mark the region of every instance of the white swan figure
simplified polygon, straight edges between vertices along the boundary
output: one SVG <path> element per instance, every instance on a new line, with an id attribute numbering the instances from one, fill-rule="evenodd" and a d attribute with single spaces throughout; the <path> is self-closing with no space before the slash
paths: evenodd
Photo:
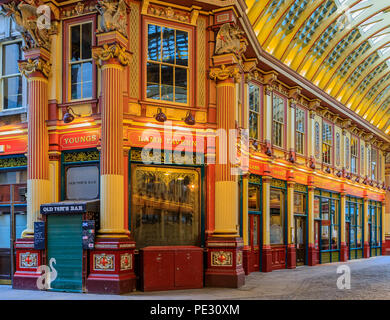
<path id="1" fill-rule="evenodd" d="M 51 289 L 51 282 L 53 282 L 57 277 L 57 270 L 54 268 L 53 263 L 56 264 L 56 260 L 55 258 L 51 258 L 49 262 L 50 266 L 44 265 L 42 265 L 38 267 L 36 272 L 41 274 L 41 275 L 37 280 L 37 285 L 40 290 L 47 289 Z M 43 279 L 44 281 L 45 279 L 44 284 L 43 283 Z M 41 273 L 44 272 L 43 274 Z"/>

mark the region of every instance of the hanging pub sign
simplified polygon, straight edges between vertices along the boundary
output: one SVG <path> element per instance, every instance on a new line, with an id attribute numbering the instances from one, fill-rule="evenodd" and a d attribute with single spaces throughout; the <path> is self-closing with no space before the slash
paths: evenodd
<path id="1" fill-rule="evenodd" d="M 82 223 L 82 241 L 83 249 L 86 250 L 90 250 L 94 249 L 95 237 L 95 221 L 93 220 L 84 220 Z"/>
<path id="2" fill-rule="evenodd" d="M 44 250 L 45 248 L 45 222 L 34 222 L 34 249 L 37 250 Z"/>

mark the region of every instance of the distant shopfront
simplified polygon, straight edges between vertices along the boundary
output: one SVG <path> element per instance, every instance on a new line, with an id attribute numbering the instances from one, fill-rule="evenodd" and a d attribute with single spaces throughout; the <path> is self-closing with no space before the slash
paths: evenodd
<path id="1" fill-rule="evenodd" d="M 15 269 L 15 259 L 13 247 L 15 240 L 21 237 L 22 233 L 26 228 L 27 218 L 26 214 L 27 208 L 26 200 L 27 186 L 27 161 L 26 157 L 22 155 L 18 156 L 8 156 L 0 157 L 0 280 L 10 280 L 12 273 Z"/>

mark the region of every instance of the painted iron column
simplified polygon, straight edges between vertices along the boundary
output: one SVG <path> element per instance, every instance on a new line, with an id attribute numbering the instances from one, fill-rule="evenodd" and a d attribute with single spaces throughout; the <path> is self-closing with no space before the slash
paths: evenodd
<path id="1" fill-rule="evenodd" d="M 27 179 L 27 229 L 23 231 L 22 238 L 32 238 L 34 235 L 34 222 L 38 221 L 40 217 L 40 205 L 51 201 L 51 189 L 49 177 L 49 140 L 48 129 L 46 123 L 48 119 L 48 78 L 50 71 L 50 53 L 46 50 L 42 48 L 28 50 L 25 54 L 27 61 L 19 61 L 19 67 L 20 71 L 28 80 L 28 95 L 29 99 L 28 114 L 28 151 L 27 156 L 28 160 Z"/>
<path id="2" fill-rule="evenodd" d="M 236 129 L 237 114 L 236 109 L 236 83 L 240 83 L 242 77 L 236 54 L 227 54 L 213 57 L 214 65 L 210 72 L 210 78 L 216 81 L 217 93 L 217 126 L 219 134 L 216 138 L 215 190 L 215 226 L 213 236 L 208 239 L 206 244 L 208 249 L 208 265 L 205 275 L 205 286 L 234 287 L 241 287 L 245 282 L 245 276 L 243 268 L 243 242 L 239 234 L 239 193 L 238 176 L 235 170 L 237 169 L 230 156 L 236 149 L 234 145 L 235 141 L 230 141 L 229 135 L 230 131 Z"/>
<path id="3" fill-rule="evenodd" d="M 105 43 L 102 46 L 93 48 L 93 56 L 97 63 L 101 69 L 102 103 L 101 118 L 102 116 L 101 141 L 101 184 L 100 188 L 101 198 L 100 206 L 101 224 L 101 228 L 99 231 L 99 237 L 128 237 L 128 232 L 125 228 L 124 223 L 124 185 L 123 120 L 123 71 L 130 61 L 130 56 L 126 50 L 123 42 L 128 40 L 119 41 L 122 37 L 117 35 L 118 41 L 109 44 Z"/>

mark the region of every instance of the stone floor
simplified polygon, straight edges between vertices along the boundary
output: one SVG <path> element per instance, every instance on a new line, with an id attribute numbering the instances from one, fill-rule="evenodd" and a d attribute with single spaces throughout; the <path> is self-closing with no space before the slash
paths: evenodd
<path id="1" fill-rule="evenodd" d="M 309 300 L 316 299 L 335 299 L 339 300 L 350 299 L 390 299 L 390 256 L 384 256 L 367 259 L 355 260 L 344 263 L 327 264 L 314 267 L 303 266 L 293 270 L 280 270 L 269 273 L 253 273 L 246 277 L 246 285 L 238 289 L 210 288 L 201 289 L 145 293 L 140 291 L 124 295 L 107 295 L 64 293 L 40 291 L 28 291 L 14 290 L 8 285 L 0 285 L 0 300 L 111 300 L 133 300 L 137 299 L 168 300 L 182 299 L 187 300 L 197 299 L 208 300 L 241 299 L 280 299 L 284 300 L 305 299 Z M 340 290 L 337 286 L 337 279 L 342 275 L 337 273 L 337 268 L 341 265 L 347 265 L 351 271 L 351 289 Z"/>

